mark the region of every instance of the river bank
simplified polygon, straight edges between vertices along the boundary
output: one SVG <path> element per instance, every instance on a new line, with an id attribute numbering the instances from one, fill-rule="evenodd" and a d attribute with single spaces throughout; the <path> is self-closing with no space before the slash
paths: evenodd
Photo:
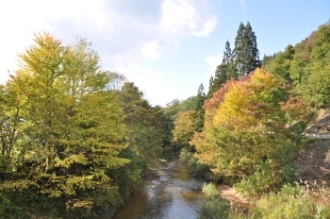
<path id="1" fill-rule="evenodd" d="M 229 186 L 225 185 L 218 185 L 217 188 L 221 197 L 225 199 L 229 202 L 231 206 L 233 206 L 241 208 L 249 209 L 252 204 L 252 202 L 251 201 L 240 194 L 233 188 Z"/>

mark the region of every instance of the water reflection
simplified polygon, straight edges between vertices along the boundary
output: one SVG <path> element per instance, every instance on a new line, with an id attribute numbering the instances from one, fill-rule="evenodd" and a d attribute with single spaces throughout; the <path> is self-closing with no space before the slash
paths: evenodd
<path id="1" fill-rule="evenodd" d="M 145 184 L 143 188 L 133 194 L 126 203 L 117 213 L 113 218 L 116 219 L 192 219 L 197 218 L 199 209 L 203 202 L 203 196 L 201 191 L 201 187 L 204 181 L 193 179 L 190 177 L 186 169 L 180 162 L 175 161 L 165 164 L 158 164 L 153 168 L 157 173 L 157 179 L 151 180 Z"/>

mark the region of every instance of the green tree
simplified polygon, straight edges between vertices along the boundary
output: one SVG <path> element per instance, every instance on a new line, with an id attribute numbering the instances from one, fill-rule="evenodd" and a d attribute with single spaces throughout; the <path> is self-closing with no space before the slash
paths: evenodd
<path id="1" fill-rule="evenodd" d="M 316 107 L 328 107 L 329 105 L 328 90 L 327 86 L 328 82 L 327 72 L 328 67 L 330 58 L 330 34 L 329 32 L 330 24 L 328 23 L 321 26 L 307 38 L 295 46 L 295 54 L 292 62 L 290 68 L 290 75 L 292 79 L 295 86 L 294 90 L 296 94 L 301 95 L 311 106 Z"/>
<path id="2" fill-rule="evenodd" d="M 7 110 L 3 111 L 11 115 L 12 121 L 4 123 L 11 126 L 11 134 L 15 136 L 11 151 L 17 155 L 12 155 L 9 161 L 11 165 L 15 164 L 15 168 L 11 168 L 7 179 L 0 184 L 0 189 L 15 205 L 20 206 L 30 200 L 29 206 L 36 205 L 32 209 L 40 209 L 40 201 L 44 208 L 51 207 L 52 203 L 57 203 L 58 207 L 69 210 L 62 214 L 70 217 L 76 213 L 88 215 L 93 207 L 103 208 L 117 205 L 120 199 L 115 180 L 111 178 L 110 172 L 126 165 L 131 161 L 118 156 L 128 146 L 123 142 L 124 136 L 124 128 L 121 117 L 121 111 L 115 97 L 114 92 L 107 89 L 110 78 L 105 71 L 100 69 L 98 56 L 84 39 L 78 39 L 75 45 L 63 46 L 61 42 L 48 33 L 36 33 L 34 40 L 35 44 L 19 55 L 20 67 L 5 86 L 5 92 L 8 98 L 4 98 Z M 21 191 L 17 197 L 17 189 Z M 3 140 L 12 141 L 8 138 Z"/>
<path id="3" fill-rule="evenodd" d="M 175 127 L 174 122 L 178 117 L 180 113 L 185 112 L 191 110 L 195 110 L 196 100 L 196 96 L 193 96 L 186 99 L 187 100 L 180 101 L 176 99 L 167 104 L 167 106 L 163 109 L 165 117 L 164 126 L 164 146 L 170 146 L 172 142 L 173 143 L 175 144 L 173 141 L 173 134 L 172 132 Z"/>
<path id="4" fill-rule="evenodd" d="M 271 63 L 273 59 L 277 54 L 277 53 L 272 54 L 274 55 L 265 55 L 265 53 L 262 61 L 262 67 L 265 68 L 265 66 L 266 66 Z"/>
<path id="5" fill-rule="evenodd" d="M 273 57 L 272 60 L 267 63 L 265 63 L 264 68 L 270 72 L 271 72 L 276 76 L 279 81 L 287 83 L 291 83 L 292 81 L 290 77 L 290 71 L 291 63 L 293 59 L 295 53 L 295 49 L 292 45 L 288 45 L 285 49 L 285 51 L 284 52 L 280 52 Z"/>
<path id="6" fill-rule="evenodd" d="M 24 120 L 26 111 L 26 100 L 24 97 L 24 90 L 21 89 L 8 83 L 5 85 L 0 87 L 0 100 L 1 104 L 0 111 L 0 145 L 1 153 L 0 157 L 1 163 L 0 171 L 3 178 L 6 178 L 8 173 L 10 174 L 11 170 L 16 168 L 19 159 L 19 155 L 16 150 L 15 146 L 17 143 L 17 141 L 21 139 L 23 135 L 23 131 L 25 124 Z M 16 82 L 21 84 L 28 83 L 27 78 L 21 78 L 16 78 Z"/>
<path id="7" fill-rule="evenodd" d="M 297 87 L 298 91 L 311 106 L 319 108 L 329 108 L 330 104 L 330 86 L 329 88 L 330 80 L 330 63 L 324 65 L 320 63 L 316 62 L 311 66 L 310 65 L 309 69 L 312 73 L 306 80 L 306 82 Z"/>
<path id="8" fill-rule="evenodd" d="M 233 51 L 235 74 L 237 77 L 240 77 L 250 73 L 251 72 L 257 67 L 260 67 L 261 65 L 259 58 L 259 52 L 257 46 L 257 39 L 253 30 L 249 22 L 248 21 L 245 27 L 243 23 L 240 23 L 235 40 L 235 47 Z"/>
<path id="9" fill-rule="evenodd" d="M 143 92 L 138 89 L 132 82 L 125 82 L 121 90 L 118 94 L 119 103 L 123 109 L 124 117 L 124 122 L 126 126 L 126 137 L 129 143 L 133 150 L 137 155 L 142 156 L 145 161 L 148 162 L 160 156 L 163 144 L 164 136 L 164 122 L 165 118 L 162 109 L 159 107 L 152 107 L 143 97 Z"/>
<path id="10" fill-rule="evenodd" d="M 195 118 L 195 111 L 191 110 L 187 111 L 180 112 L 178 116 L 174 122 L 174 127 L 173 131 L 174 141 L 184 145 L 188 145 L 194 134 L 195 128 L 194 124 Z"/>
<path id="11" fill-rule="evenodd" d="M 214 78 L 213 75 L 211 75 L 209 81 L 209 89 L 207 94 L 207 98 L 211 98 L 214 92 L 213 89 Z"/>
<path id="12" fill-rule="evenodd" d="M 203 108 L 204 100 L 205 102 L 206 97 L 203 84 L 200 84 L 197 95 L 196 99 L 195 108 L 195 112 L 196 116 L 195 121 L 195 131 L 200 132 L 203 130 L 204 122 L 204 114 L 205 112 Z"/>
<path id="13" fill-rule="evenodd" d="M 218 66 L 217 67 L 215 74 L 214 80 L 212 80 L 212 83 L 210 83 L 208 95 L 207 96 L 209 100 L 212 97 L 213 93 L 220 89 L 223 84 L 226 83 L 227 80 L 231 78 L 236 78 L 236 76 L 232 74 L 232 70 L 231 72 L 232 66 L 232 54 L 229 41 L 227 39 L 225 46 L 225 50 L 223 54 L 223 56 L 222 63 Z"/>

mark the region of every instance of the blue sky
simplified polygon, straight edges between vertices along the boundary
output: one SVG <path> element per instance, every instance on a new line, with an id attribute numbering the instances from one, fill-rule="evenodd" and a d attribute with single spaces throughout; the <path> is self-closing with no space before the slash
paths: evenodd
<path id="1" fill-rule="evenodd" d="M 294 45 L 306 37 L 320 25 L 330 21 L 330 1 L 326 0 L 181 0 L 53 0 L 5 0 L 0 2 L 0 82 L 4 83 L 8 75 L 8 70 L 14 74 L 16 67 L 16 54 L 24 51 L 26 47 L 32 44 L 33 32 L 47 30 L 66 44 L 73 43 L 76 36 L 81 36 L 92 42 L 92 48 L 97 51 L 101 58 L 101 64 L 104 69 L 118 72 L 126 75 L 127 79 L 132 81 L 145 93 L 145 97 L 154 105 L 158 104 L 164 106 L 173 99 L 182 100 L 196 94 L 201 82 L 207 89 L 210 76 L 221 61 L 225 43 L 228 38 L 233 50 L 236 33 L 240 22 L 250 22 L 257 37 L 260 59 L 265 54 L 271 54 L 282 50 L 289 44 Z"/>

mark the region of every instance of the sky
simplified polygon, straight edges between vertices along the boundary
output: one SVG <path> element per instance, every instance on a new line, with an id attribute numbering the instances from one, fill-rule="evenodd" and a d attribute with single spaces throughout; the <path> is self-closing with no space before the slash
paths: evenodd
<path id="1" fill-rule="evenodd" d="M 113 71 L 123 74 L 141 90 L 152 105 L 159 105 L 163 106 L 175 99 L 182 100 L 197 94 L 199 86 L 202 82 L 207 91 L 210 76 L 215 72 L 216 68 L 221 62 L 226 40 L 229 40 L 232 50 L 240 21 L 245 24 L 249 21 L 256 36 L 261 60 L 264 54 L 269 55 L 282 50 L 289 44 L 294 45 L 304 39 L 321 25 L 330 21 L 330 1 L 325 0 L 173 0 L 25 0 L 1 0 L 0 5 L 0 83 L 5 83 L 9 74 L 14 74 L 17 68 L 17 54 L 23 52 L 28 46 L 33 45 L 33 33 L 47 30 L 66 45 L 74 43 L 77 36 L 85 38 L 92 43 L 91 48 L 100 55 L 102 69 Z"/>

